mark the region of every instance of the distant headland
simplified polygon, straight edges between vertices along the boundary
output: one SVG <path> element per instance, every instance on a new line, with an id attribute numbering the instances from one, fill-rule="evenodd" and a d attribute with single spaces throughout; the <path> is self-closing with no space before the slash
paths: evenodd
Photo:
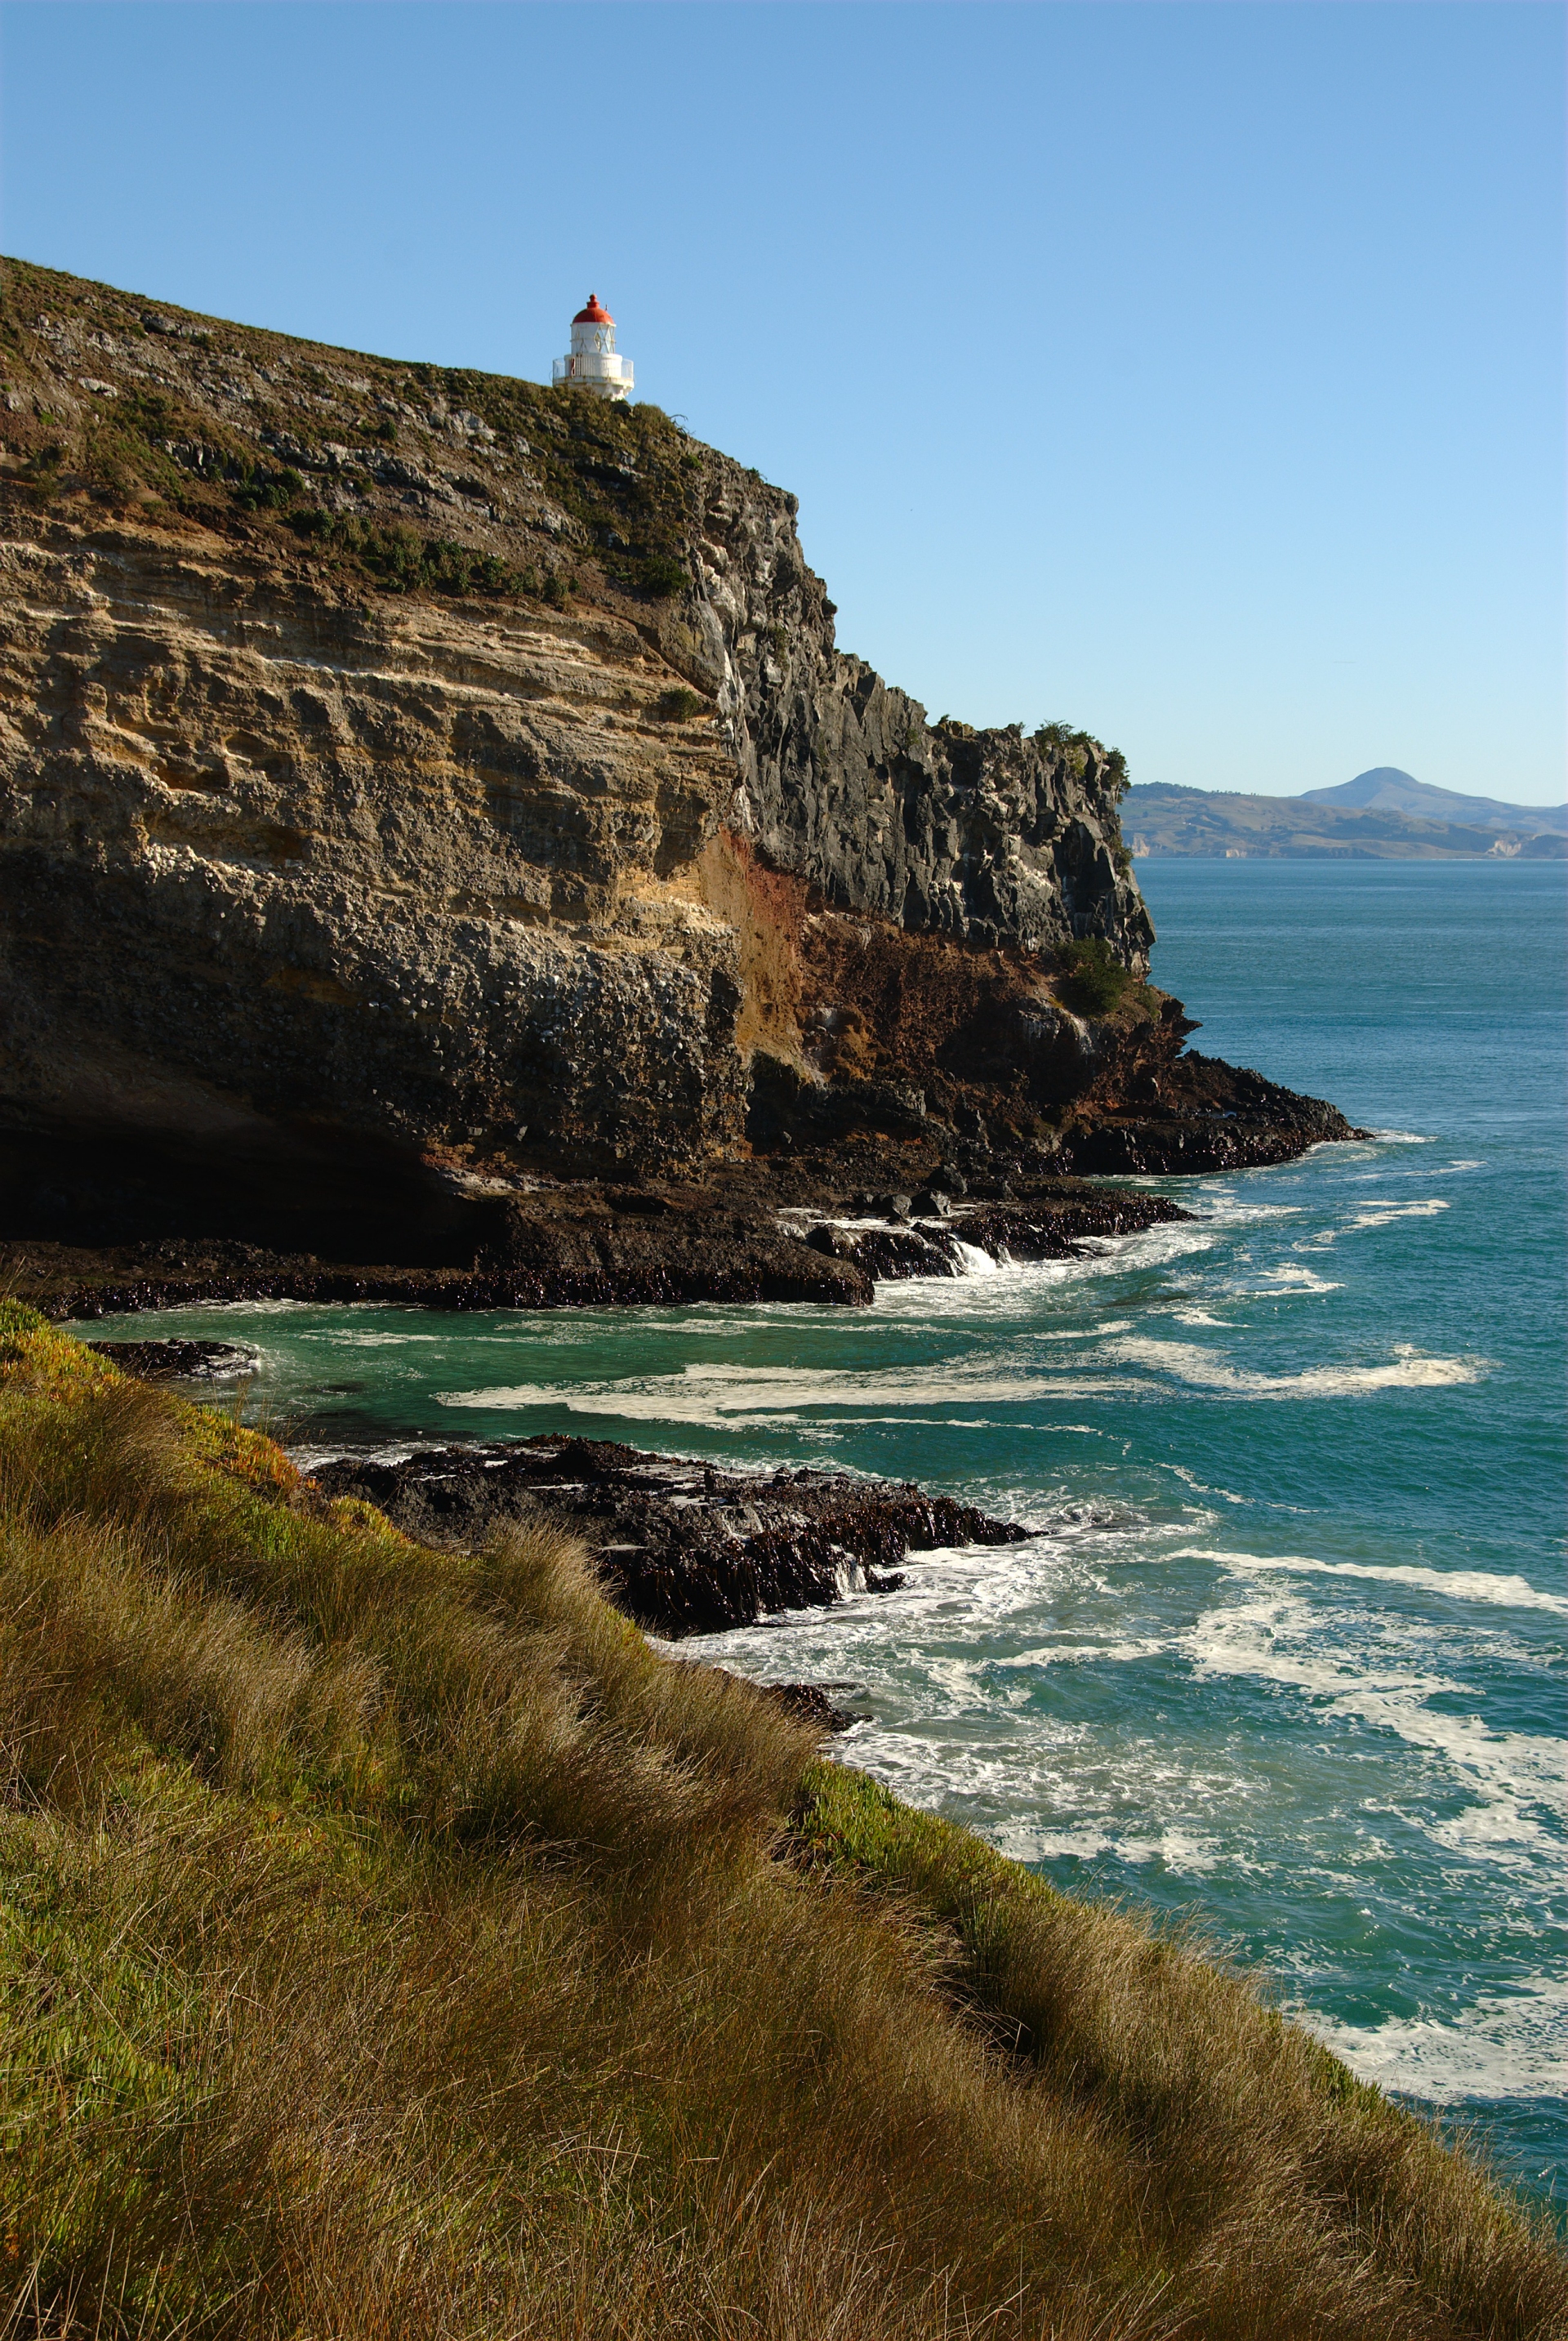
<path id="1" fill-rule="evenodd" d="M 1526 806 L 1432 786 L 1394 767 L 1380 765 L 1336 786 L 1312 789 L 1294 797 L 1218 792 L 1160 783 L 1132 786 L 1123 803 L 1123 822 L 1135 857 L 1292 858 L 1323 860 L 1558 860 L 1568 858 L 1568 806 Z"/>

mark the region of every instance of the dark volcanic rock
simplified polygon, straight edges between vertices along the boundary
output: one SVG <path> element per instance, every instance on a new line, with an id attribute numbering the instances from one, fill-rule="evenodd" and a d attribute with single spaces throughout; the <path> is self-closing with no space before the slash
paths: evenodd
<path id="1" fill-rule="evenodd" d="M 829 1695 L 832 1690 L 853 1689 L 846 1684 L 818 1685 L 800 1681 L 769 1684 L 749 1683 L 749 1687 L 789 1713 L 833 1735 L 847 1732 L 858 1722 L 870 1719 L 867 1714 L 840 1707 Z"/>
<path id="2" fill-rule="evenodd" d="M 832 1258 L 784 1229 L 769 1215 L 727 1209 L 705 1190 L 670 1192 L 610 1190 L 601 1202 L 590 1194 L 580 1200 L 557 1192 L 505 1206 L 479 1258 L 481 1277 L 574 1301 L 817 1301 L 865 1303 L 872 1298 L 871 1278 L 851 1260 Z M 551 1305 L 544 1300 L 501 1302 L 511 1306 Z"/>
<path id="3" fill-rule="evenodd" d="M 521 1441 L 422 1453 L 395 1465 L 351 1457 L 316 1466 L 313 1477 L 329 1497 L 359 1497 L 379 1507 L 406 1532 L 429 1541 L 472 1549 L 498 1524 L 543 1515 L 582 1538 L 595 1557 L 607 1594 L 630 1616 L 650 1629 L 674 1636 L 749 1624 L 769 1611 L 830 1604 L 849 1588 L 891 1590 L 907 1553 L 952 1545 L 1019 1542 L 1027 1531 L 908 1483 L 869 1482 L 807 1469 L 755 1475 L 728 1473 L 702 1461 L 662 1457 L 608 1442 L 546 1436 Z"/>
<path id="4" fill-rule="evenodd" d="M 1141 1232 L 1151 1227 L 1189 1220 L 1195 1216 L 1164 1197 L 1132 1190 L 1078 1188 L 1055 1201 L 1048 1193 L 992 1204 L 979 1203 L 955 1215 L 949 1224 L 953 1234 L 989 1253 L 994 1258 L 1017 1260 L 1072 1258 L 1082 1254 L 1086 1239 L 1119 1237 Z"/>
<path id="5" fill-rule="evenodd" d="M 602 1191 L 590 1184 L 563 1186 L 490 1208 L 488 1255 L 477 1268 L 338 1265 L 235 1242 L 194 1240 L 94 1250 L 49 1244 L 0 1246 L 0 1274 L 17 1295 L 56 1320 L 213 1302 L 286 1298 L 323 1303 L 393 1302 L 452 1311 L 726 1300 L 866 1304 L 875 1281 L 960 1272 L 959 1240 L 1009 1259 L 1071 1258 L 1086 1238 L 1121 1234 L 1188 1216 L 1166 1198 L 1038 1174 L 986 1180 L 948 1218 L 877 1228 L 819 1221 L 801 1235 L 777 1216 L 809 1206 L 854 1220 L 868 1216 L 863 1175 L 876 1153 L 833 1160 L 760 1161 L 729 1167 L 708 1186 Z"/>
<path id="6" fill-rule="evenodd" d="M 889 1281 L 957 1273 L 959 1256 L 945 1229 L 918 1230 L 892 1227 L 841 1232 L 848 1240 L 851 1260 L 878 1280 Z"/>
<path id="7" fill-rule="evenodd" d="M 1295 1159 L 1315 1144 L 1366 1139 L 1373 1133 L 1353 1127 L 1339 1110 L 1323 1101 L 1291 1091 L 1252 1071 L 1193 1051 L 1134 1080 L 1110 1106 L 1066 1139 L 1053 1160 L 1063 1170 L 1096 1174 L 1206 1173 L 1267 1165 Z"/>
<path id="8" fill-rule="evenodd" d="M 253 1370 L 257 1353 L 246 1345 L 213 1340 L 172 1339 L 140 1341 L 100 1341 L 85 1345 L 126 1372 L 145 1380 L 210 1380 L 233 1379 Z"/>

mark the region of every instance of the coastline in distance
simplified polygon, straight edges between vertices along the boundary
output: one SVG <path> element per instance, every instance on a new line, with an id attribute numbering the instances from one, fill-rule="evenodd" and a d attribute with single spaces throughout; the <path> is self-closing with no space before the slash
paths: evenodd
<path id="1" fill-rule="evenodd" d="M 1568 806 L 1523 806 L 1431 786 L 1394 767 L 1377 767 L 1335 787 L 1313 790 L 1295 797 L 1215 792 L 1172 784 L 1137 784 L 1128 788 L 1122 807 L 1122 829 L 1134 856 L 1278 857 L 1344 860 L 1568 859 Z"/>

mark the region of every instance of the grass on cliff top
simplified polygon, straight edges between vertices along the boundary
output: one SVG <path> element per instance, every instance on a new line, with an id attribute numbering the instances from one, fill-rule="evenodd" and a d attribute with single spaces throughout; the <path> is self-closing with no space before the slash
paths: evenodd
<path id="1" fill-rule="evenodd" d="M 322 1500 L 265 1439 L 134 1383 L 13 1302 L 0 1303 L 0 1672 L 7 1793 L 0 1819 L 0 2329 L 14 2335 L 779 2336 L 779 2341 L 1052 2335 L 1059 2341 L 1547 2335 L 1568 2311 L 1562 2260 L 1485 2179 L 1220 1971 L 1118 1916 L 1068 1901 L 968 1835 L 817 1758 L 810 1737 L 741 1684 L 658 1654 L 598 1596 L 577 1548 L 545 1527 L 515 1530 L 473 1559 L 420 1549 L 367 1507 Z"/>
<path id="2" fill-rule="evenodd" d="M 559 606 L 570 588 L 568 565 L 548 556 L 517 564 L 496 548 L 511 537 L 481 517 L 488 496 L 537 484 L 581 526 L 593 562 L 611 583 L 641 598 L 666 600 L 689 583 L 682 545 L 699 506 L 706 452 L 653 403 L 616 403 L 520 379 L 352 352 L 189 312 L 22 260 L 0 259 L 0 385 L 19 394 L 4 422 L 19 487 L 33 505 L 67 511 L 73 499 L 219 530 L 286 558 L 306 543 L 313 563 L 373 592 L 538 597 Z M 400 515 L 345 516 L 332 503 L 339 491 L 374 493 L 380 458 L 401 456 L 443 475 L 473 499 L 472 543 Z M 476 418 L 492 436 L 453 441 L 442 419 L 455 413 Z M 48 379 L 65 367 L 74 413 L 49 404 Z M 82 397 L 75 384 L 85 364 L 117 393 Z M 75 337 L 68 362 L 50 338 L 63 329 Z"/>

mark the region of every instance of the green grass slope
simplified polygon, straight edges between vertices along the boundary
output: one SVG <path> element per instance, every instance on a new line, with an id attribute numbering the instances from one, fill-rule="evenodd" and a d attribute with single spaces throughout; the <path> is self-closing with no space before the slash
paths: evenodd
<path id="1" fill-rule="evenodd" d="M 741 1684 L 657 1653 L 598 1597 L 578 1549 L 550 1530 L 521 1530 L 473 1559 L 420 1549 L 367 1508 L 325 1502 L 266 1439 L 127 1380 L 16 1303 L 0 1303 L 0 1703 L 7 1771 L 0 1832 L 0 2331 L 24 2335 L 779 2336 L 779 2341 L 975 2336 L 1159 2341 L 1161 2336 L 1527 2336 L 1563 2330 L 1568 2283 L 1552 2243 L 1469 2166 L 1219 1970 L 1117 1915 L 1069 1902 L 969 1836 L 818 1759 L 810 1736 Z"/>

